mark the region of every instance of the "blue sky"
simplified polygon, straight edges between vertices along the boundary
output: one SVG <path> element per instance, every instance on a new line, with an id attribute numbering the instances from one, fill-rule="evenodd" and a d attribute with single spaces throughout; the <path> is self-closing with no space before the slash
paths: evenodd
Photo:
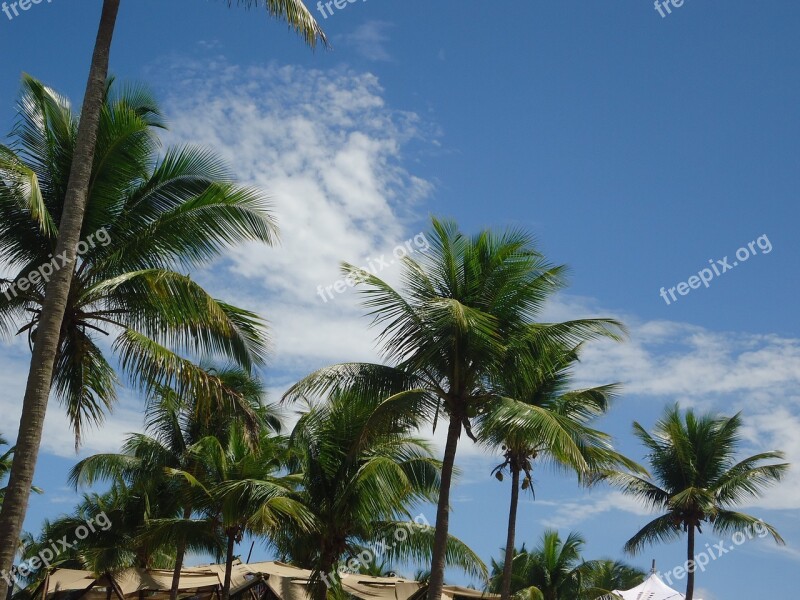
<path id="1" fill-rule="evenodd" d="M 227 9 L 225 2 L 139 0 L 123 2 L 111 66 L 119 80 L 147 83 L 161 100 L 171 125 L 169 142 L 209 145 L 228 159 L 243 180 L 263 187 L 273 197 L 284 240 L 280 249 L 240 248 L 196 276 L 215 293 L 259 311 L 272 321 L 275 346 L 272 364 L 264 373 L 274 396 L 312 368 L 332 362 L 376 357 L 372 335 L 351 292 L 323 304 L 315 290 L 336 281 L 338 260 L 357 262 L 378 256 L 426 229 L 429 214 L 456 218 L 466 232 L 486 226 L 520 226 L 532 231 L 550 261 L 570 265 L 572 286 L 548 308 L 548 319 L 605 314 L 625 320 L 632 333 L 627 344 L 589 346 L 579 374 L 579 384 L 625 383 L 625 392 L 603 423 L 625 453 L 642 457 L 629 431 L 633 419 L 651 427 L 664 405 L 675 403 L 728 413 L 743 410 L 747 425 L 745 451 L 779 448 L 800 463 L 800 334 L 793 301 L 800 292 L 796 268 L 800 245 L 795 230 L 800 172 L 800 39 L 796 34 L 800 8 L 795 2 L 687 1 L 663 19 L 648 0 L 529 2 L 354 2 L 321 20 L 335 50 L 311 52 L 283 26 L 258 13 Z M 54 0 L 34 6 L 10 21 L 0 12 L 0 130 L 9 131 L 21 72 L 30 73 L 78 102 L 83 91 L 100 0 Z M 742 600 L 758 596 L 765 581 L 776 596 L 794 591 L 800 555 L 800 476 L 793 470 L 784 484 L 747 509 L 777 526 L 788 542 L 784 549 L 756 539 L 712 562 L 698 580 L 704 600 Z M 622 543 L 648 518 L 639 507 L 609 489 L 579 490 L 569 477 L 540 473 L 535 500 L 527 498 L 520 512 L 518 539 L 532 545 L 545 527 L 582 531 L 588 541 L 586 557 L 621 556 Z M 463 442 L 460 463 L 463 473 L 455 492 L 452 530 L 488 560 L 503 545 L 508 488 L 488 476 L 497 459 Z M 76 459 L 60 407 L 52 405 L 36 481 L 48 493 L 33 499 L 26 527 L 35 530 L 42 518 L 70 510 L 75 496 L 65 485 L 65 472 Z M 20 341 L 0 342 L 1 432 L 14 437 L 28 354 Z M 107 424 L 89 435 L 80 454 L 117 449 L 125 433 L 141 427 L 140 402 L 129 392 Z M 727 256 L 731 265 L 738 250 L 761 237 L 767 241 L 734 268 L 667 304 L 659 295 Z M 632 560 L 644 567 L 655 557 L 663 571 L 683 562 L 683 544 L 655 548 Z M 719 541 L 708 534 L 700 545 Z"/>

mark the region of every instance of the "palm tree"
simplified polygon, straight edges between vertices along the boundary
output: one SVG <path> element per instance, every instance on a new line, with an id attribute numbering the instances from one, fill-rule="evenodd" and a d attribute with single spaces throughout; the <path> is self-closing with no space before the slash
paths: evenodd
<path id="1" fill-rule="evenodd" d="M 47 540 L 61 539 L 65 534 L 74 546 L 65 554 L 59 554 L 56 558 L 55 566 L 88 570 L 99 574 L 118 571 L 132 567 L 148 569 L 166 569 L 173 565 L 175 554 L 175 544 L 154 543 L 146 534 L 150 522 L 172 512 L 175 505 L 175 499 L 171 497 L 169 488 L 162 484 L 158 493 L 145 494 L 142 489 L 117 484 L 105 493 L 86 493 L 71 515 L 66 516 L 45 524 L 40 540 L 43 546 Z M 77 540 L 74 531 L 92 521 L 94 531 L 83 540 Z M 36 552 L 35 547 L 30 550 L 32 554 Z"/>
<path id="2" fill-rule="evenodd" d="M 272 243 L 277 232 L 267 203 L 257 191 L 236 185 L 222 162 L 208 152 L 190 147 L 168 149 L 159 159 L 156 131 L 163 127 L 156 103 L 145 90 L 132 88 L 117 95 L 111 87 L 106 94 L 80 260 L 72 276 L 67 311 L 57 350 L 57 367 L 52 380 L 53 393 L 65 406 L 79 442 L 84 421 L 99 422 L 114 401 L 117 376 L 96 338 L 115 334 L 114 351 L 135 385 L 149 392 L 161 385 L 174 388 L 183 395 L 194 394 L 206 403 L 206 411 L 230 398 L 222 381 L 185 359 L 184 354 L 216 357 L 248 371 L 265 361 L 266 349 L 263 321 L 256 315 L 214 298 L 180 270 L 214 259 L 228 245 L 249 239 Z M 42 327 L 47 277 L 27 276 L 44 264 L 52 271 L 59 265 L 55 237 L 78 126 L 65 99 L 32 78 L 25 77 L 12 147 L 0 147 L 0 252 L 18 274 L 0 294 L 0 332 L 26 333 L 35 351 Z M 25 428 L 31 424 L 23 406 L 23 418 L 0 527 L 0 540 L 13 529 L 12 521 L 23 512 L 26 498 L 14 494 L 14 476 L 21 445 L 35 452 L 29 443 L 39 435 Z"/>
<path id="3" fill-rule="evenodd" d="M 208 437 L 200 454 L 206 467 L 205 477 L 211 486 L 204 511 L 210 520 L 215 523 L 225 543 L 225 574 L 221 600 L 229 600 L 235 547 L 247 533 L 265 536 L 269 536 L 286 527 L 304 533 L 316 526 L 312 514 L 294 492 L 296 478 L 285 475 L 286 453 L 286 439 L 264 430 L 255 448 L 249 443 L 241 427 L 234 425 L 225 445 L 218 439 Z M 165 523 L 168 530 L 173 526 L 169 523 Z"/>
<path id="4" fill-rule="evenodd" d="M 783 540 L 776 530 L 755 517 L 732 510 L 745 499 L 758 498 L 766 487 L 780 481 L 790 466 L 786 463 L 765 462 L 783 459 L 783 453 L 776 451 L 763 452 L 738 461 L 735 457 L 741 440 L 740 430 L 742 425 L 740 413 L 730 418 L 696 414 L 690 409 L 683 416 L 678 405 L 668 408 L 656 425 L 652 436 L 638 423 L 634 422 L 634 432 L 648 450 L 647 458 L 653 474 L 652 479 L 626 473 L 609 473 L 609 481 L 621 487 L 623 492 L 639 499 L 649 507 L 663 514 L 646 525 L 626 543 L 625 550 L 633 555 L 650 544 L 678 539 L 684 531 L 687 535 L 687 579 L 686 600 L 693 600 L 694 580 L 695 536 L 707 522 L 714 532 L 720 535 L 746 531 L 754 527 L 762 527 L 771 534 L 777 543 L 782 544 Z"/>
<path id="5" fill-rule="evenodd" d="M 42 305 L 38 343 L 34 343 L 17 439 L 18 448 L 12 466 L 7 492 L 7 499 L 0 508 L 0 572 L 8 572 L 13 564 L 15 541 L 19 538 L 25 516 L 43 429 L 45 416 L 61 339 L 62 325 L 65 317 L 72 280 L 72 268 L 58 270 L 51 281 Z M 62 210 L 56 213 L 57 225 L 51 224 L 50 236 L 56 236 L 54 256 L 64 256 L 65 263 L 74 266 L 87 203 L 108 70 L 111 42 L 118 12 L 120 0 L 104 0 L 82 108 L 82 118 L 78 127 L 72 159 L 63 191 Z M 36 196 L 39 189 L 38 173 L 32 169 L 19 174 L 28 180 L 29 196 Z M 7 583 L 0 579 L 0 598 L 6 598 Z M 32 217 L 39 212 L 40 204 L 30 204 L 28 211 Z M 6 203 L 8 192 L 4 185 L 0 195 Z"/>
<path id="6" fill-rule="evenodd" d="M 72 513 L 51 521 L 45 520 L 37 537 L 25 534 L 19 558 L 27 562 L 27 574 L 18 581 L 20 591 L 14 596 L 15 600 L 28 600 L 49 571 L 55 568 L 85 570 L 98 574 L 120 571 L 129 568 L 167 568 L 174 560 L 175 546 L 152 544 L 143 534 L 151 518 L 156 518 L 169 502 L 169 495 L 163 492 L 149 498 L 123 485 L 117 485 L 104 494 L 85 494 Z M 54 540 L 69 539 L 69 546 L 55 550 Z M 82 530 L 92 534 L 83 535 Z"/>
<path id="7" fill-rule="evenodd" d="M 189 147 L 168 148 L 160 159 L 156 132 L 163 127 L 156 102 L 144 89 L 128 88 L 117 95 L 112 86 L 107 93 L 103 115 L 79 265 L 73 276 L 67 314 L 59 342 L 52 392 L 66 407 L 78 442 L 84 422 L 98 422 L 115 399 L 117 376 L 97 341 L 98 335 L 115 335 L 113 347 L 124 370 L 138 386 L 149 392 L 160 386 L 174 387 L 178 393 L 195 393 L 209 402 L 225 391 L 221 380 L 183 358 L 184 354 L 219 357 L 247 371 L 264 362 L 266 347 L 263 321 L 258 316 L 215 299 L 180 270 L 206 263 L 232 244 L 251 239 L 273 244 L 277 231 L 267 202 L 257 190 L 236 185 L 221 160 L 206 151 Z M 17 275 L 0 294 L 0 327 L 6 333 L 25 333 L 33 347 L 41 329 L 46 277 L 28 276 L 40 264 L 58 270 L 59 260 L 50 258 L 55 251 L 55 221 L 63 206 L 61 188 L 67 177 L 76 124 L 65 99 L 36 80 L 25 78 L 13 147 L 0 147 L 0 168 L 6 176 L 0 197 L 0 248 Z M 19 179 L 24 172 L 36 173 L 37 187 L 32 189 Z"/>
<path id="8" fill-rule="evenodd" d="M 644 571 L 620 561 L 607 559 L 594 561 L 586 572 L 584 580 L 584 589 L 580 598 L 587 600 L 598 600 L 609 596 L 613 590 L 628 590 L 641 584 L 646 576 Z"/>
<path id="9" fill-rule="evenodd" d="M 418 502 L 434 500 L 440 481 L 440 462 L 434 459 L 426 441 L 411 434 L 422 422 L 422 416 L 385 411 L 380 396 L 363 396 L 348 393 L 332 395 L 327 402 L 316 405 L 300 418 L 291 435 L 292 448 L 297 458 L 294 471 L 300 473 L 299 496 L 314 518 L 315 527 L 306 533 L 289 526 L 272 539 L 278 553 L 311 570 L 315 598 L 325 599 L 325 585 L 337 588 L 336 565 L 344 564 L 353 570 L 381 561 L 408 559 L 421 562 L 428 559 L 434 538 L 433 528 L 412 520 L 412 509 Z M 469 548 L 457 539 L 449 537 L 446 557 L 448 563 L 485 578 L 485 566 Z"/>
<path id="10" fill-rule="evenodd" d="M 205 502 L 210 483 L 205 476 L 207 470 L 203 450 L 210 443 L 228 444 L 234 426 L 241 423 L 251 442 L 258 438 L 262 429 L 280 427 L 280 423 L 261 404 L 264 391 L 261 382 L 240 369 L 229 369 L 214 373 L 232 392 L 233 401 L 225 409 L 206 414 L 196 397 L 184 402 L 172 389 L 160 388 L 148 404 L 146 415 L 146 433 L 130 435 L 120 454 L 98 454 L 79 462 L 70 473 L 70 480 L 75 486 L 92 485 L 100 480 L 110 479 L 116 483 L 134 487 L 157 502 L 174 499 L 173 512 L 181 515 L 171 519 L 169 529 L 154 529 L 161 544 L 170 543 L 176 548 L 170 597 L 176 599 L 186 550 L 214 552 L 220 549 L 220 538 L 214 535 L 212 523 L 207 519 L 192 519 L 195 510 Z M 159 522 L 171 516 L 167 513 Z"/>
<path id="11" fill-rule="evenodd" d="M 578 360 L 580 347 L 570 348 L 555 347 L 541 355 L 541 360 L 532 371 L 522 372 L 512 363 L 508 365 L 505 395 L 519 400 L 518 404 L 512 406 L 497 404 L 478 416 L 481 442 L 491 448 L 502 447 L 504 461 L 492 471 L 501 482 L 504 472 L 509 470 L 511 477 L 511 494 L 504 565 L 503 583 L 500 590 L 502 600 L 509 600 L 510 593 L 517 511 L 520 490 L 533 490 L 533 462 L 540 462 L 575 472 L 581 480 L 587 481 L 598 471 L 622 465 L 643 474 L 644 469 L 612 450 L 608 435 L 586 426 L 591 420 L 606 413 L 616 390 L 615 384 L 576 390 L 569 390 L 573 366 Z"/>
<path id="12" fill-rule="evenodd" d="M 571 533 L 563 541 L 556 530 L 548 530 L 543 533 L 540 544 L 533 551 L 528 551 L 524 546 L 513 554 L 511 589 L 516 598 L 534 600 L 573 600 L 579 597 L 584 586 L 585 579 L 592 567 L 592 563 L 583 561 L 581 554 L 585 541 L 581 535 L 576 532 Z M 489 588 L 491 592 L 499 592 L 503 584 L 504 564 L 492 561 L 492 575 Z"/>
<path id="13" fill-rule="evenodd" d="M 608 319 L 581 320 L 555 324 L 537 324 L 535 320 L 547 299 L 564 286 L 565 267 L 552 267 L 534 247 L 532 237 L 516 229 L 500 233 L 484 231 L 470 238 L 462 234 L 454 223 L 433 219 L 431 249 L 420 262 L 404 257 L 403 290 L 396 290 L 380 279 L 345 263 L 342 267 L 347 276 L 367 286 L 362 292 L 374 324 L 381 326 L 384 357 L 391 365 L 365 364 L 346 364 L 325 368 L 309 376 L 287 392 L 285 399 L 352 389 L 378 395 L 401 411 L 428 414 L 436 425 L 442 411 L 449 420 L 436 517 L 436 535 L 432 555 L 429 600 L 439 600 L 442 590 L 450 508 L 450 491 L 457 448 L 463 430 L 473 439 L 471 419 L 494 404 L 509 404 L 515 401 L 504 396 L 500 382 L 510 354 L 515 354 L 517 363 L 524 372 L 535 367 L 541 350 L 555 343 L 572 344 L 598 336 L 618 338 L 623 326 Z"/>
<path id="14" fill-rule="evenodd" d="M 62 323 L 67 315 L 77 248 L 82 232 L 86 231 L 84 218 L 91 195 L 91 188 L 107 80 L 110 53 L 120 0 L 104 0 L 79 121 L 70 162 L 59 190 L 62 195 L 59 203 L 61 208 L 54 216 L 51 233 L 56 241 L 54 256 L 65 256 L 69 268 L 55 271 L 42 302 L 38 342 L 34 344 L 17 440 L 18 446 L 9 481 L 8 501 L 0 509 L 0 571 L 11 569 L 13 559 L 12 542 L 19 537 L 27 507 L 27 500 L 40 445 L 45 415 L 54 373 L 58 369 L 57 360 L 61 338 Z M 326 36 L 301 0 L 236 0 L 236 5 L 248 8 L 264 7 L 270 16 L 285 21 L 313 48 L 318 40 L 327 46 Z M 41 173 L 34 170 L 26 173 L 31 189 L 38 189 Z M 0 580 L 0 598 L 5 597 L 6 583 Z M 235 0 L 228 0 L 230 6 Z"/>

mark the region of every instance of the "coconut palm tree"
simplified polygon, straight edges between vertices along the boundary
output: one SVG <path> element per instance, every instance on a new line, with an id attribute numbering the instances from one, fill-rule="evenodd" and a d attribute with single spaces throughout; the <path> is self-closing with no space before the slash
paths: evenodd
<path id="1" fill-rule="evenodd" d="M 623 492 L 639 499 L 647 506 L 663 514 L 646 525 L 626 543 L 625 550 L 633 555 L 650 544 L 678 539 L 685 532 L 687 536 L 687 579 L 686 600 L 693 600 L 695 577 L 695 537 L 705 522 L 719 536 L 760 527 L 769 532 L 778 544 L 784 542 L 776 530 L 755 517 L 733 510 L 735 506 L 747 499 L 758 498 L 767 486 L 778 483 L 789 468 L 789 464 L 770 462 L 783 459 L 783 452 L 768 451 L 737 460 L 736 455 L 741 442 L 741 413 L 729 418 L 707 414 L 697 415 L 691 409 L 682 414 L 678 405 L 667 408 L 651 435 L 638 423 L 634 422 L 634 432 L 647 449 L 652 479 L 626 473 L 611 473 L 608 480 L 621 487 Z"/>
<path id="2" fill-rule="evenodd" d="M 553 344 L 573 344 L 596 337 L 619 338 L 623 327 L 614 320 L 592 319 L 553 324 L 535 323 L 547 299 L 565 285 L 565 268 L 550 265 L 534 247 L 532 237 L 516 229 L 499 233 L 484 230 L 471 238 L 462 234 L 455 223 L 433 219 L 430 250 L 419 262 L 407 257 L 403 259 L 403 288 L 397 290 L 377 277 L 344 263 L 343 270 L 350 279 L 363 285 L 364 302 L 380 331 L 384 357 L 389 364 L 344 364 L 322 369 L 304 379 L 286 393 L 285 400 L 343 390 L 356 390 L 382 397 L 397 410 L 428 415 L 436 425 L 442 413 L 449 420 L 436 517 L 436 535 L 431 561 L 429 600 L 439 600 L 442 590 L 450 508 L 450 491 L 457 448 L 462 432 L 474 439 L 471 419 L 492 405 L 513 403 L 499 384 L 512 352 L 523 371 L 535 368 L 540 351 Z"/>
<path id="3" fill-rule="evenodd" d="M 168 148 L 159 159 L 157 131 L 163 127 L 157 105 L 144 89 L 128 88 L 117 93 L 113 87 L 108 92 L 100 126 L 100 137 L 79 262 L 73 276 L 66 319 L 59 342 L 52 392 L 65 406 L 78 442 L 85 422 L 98 423 L 115 399 L 117 376 L 97 339 L 112 335 L 114 352 L 133 383 L 148 392 L 165 385 L 182 394 L 193 393 L 210 403 L 226 389 L 220 379 L 184 358 L 185 354 L 218 357 L 248 371 L 265 361 L 266 345 L 263 321 L 256 315 L 215 299 L 181 270 L 206 263 L 232 244 L 252 239 L 273 244 L 277 231 L 267 202 L 257 190 L 236 185 L 223 162 L 208 152 L 192 147 Z M 62 183 L 67 179 L 76 123 L 66 100 L 33 78 L 25 78 L 13 146 L 0 148 L 0 169 L 4 173 L 0 204 L 0 250 L 16 276 L 0 290 L 0 327 L 4 333 L 26 334 L 32 346 L 40 335 L 47 270 L 60 270 L 60 257 L 54 255 L 56 218 L 63 206 Z M 36 173 L 35 190 L 14 176 L 27 172 Z"/>
<path id="4" fill-rule="evenodd" d="M 509 471 L 511 478 L 511 494 L 504 565 L 503 584 L 500 589 L 501 600 L 508 600 L 510 595 L 516 523 L 520 489 L 533 491 L 533 463 L 540 463 L 576 473 L 581 481 L 587 482 L 599 471 L 623 465 L 640 473 L 645 470 L 612 449 L 609 436 L 587 426 L 590 421 L 608 411 L 617 386 L 608 385 L 585 389 L 570 390 L 573 367 L 578 360 L 580 347 L 560 348 L 556 346 L 541 355 L 541 360 L 533 370 L 522 371 L 514 364 L 516 356 L 512 355 L 506 372 L 505 395 L 517 399 L 519 403 L 512 405 L 496 404 L 478 416 L 480 442 L 490 448 L 502 448 L 504 461 L 494 469 L 493 474 L 502 482 L 504 472 Z"/>
<path id="5" fill-rule="evenodd" d="M 222 161 L 204 150 L 188 147 L 168 148 L 159 159 L 157 131 L 163 127 L 155 100 L 144 90 L 133 88 L 116 93 L 112 87 L 106 93 L 80 256 L 72 277 L 66 315 L 57 350 L 57 364 L 52 383 L 54 396 L 65 406 L 78 442 L 85 422 L 101 422 L 105 410 L 113 405 L 118 378 L 98 338 L 113 336 L 113 351 L 133 383 L 148 393 L 159 386 L 171 387 L 182 395 L 193 394 L 210 410 L 231 398 L 220 379 L 193 364 L 185 355 L 208 356 L 227 361 L 247 371 L 264 362 L 266 347 L 263 321 L 254 314 L 213 298 L 187 275 L 184 270 L 204 263 L 232 244 L 249 239 L 271 244 L 277 232 L 267 203 L 258 191 L 236 185 Z M 25 77 L 12 146 L 0 148 L 0 254 L 18 275 L 0 287 L 0 332 L 26 334 L 35 351 L 41 330 L 47 272 L 62 271 L 56 237 L 78 126 L 66 100 L 36 80 Z M 14 492 L 14 465 L 29 465 L 18 455 L 22 446 L 34 452 L 30 442 L 39 440 L 24 406 L 22 423 L 1 521 L 0 540 L 15 528 L 16 520 L 24 511 L 25 498 Z M 6 544 L 2 544 L 0 556 L 5 561 Z"/>
<path id="6" fill-rule="evenodd" d="M 252 425 L 247 411 L 217 411 L 209 416 L 199 409 L 197 401 L 181 402 L 172 390 L 162 390 L 148 406 L 146 433 L 129 436 L 121 454 L 101 454 L 84 459 L 71 471 L 70 480 L 76 485 L 91 485 L 102 479 L 112 479 L 115 488 L 134 489 L 151 505 L 160 506 L 159 514 L 151 514 L 145 523 L 141 523 L 136 538 L 145 547 L 174 549 L 169 565 L 173 570 L 172 594 L 176 595 L 185 552 L 191 550 L 224 555 L 227 567 L 223 597 L 228 598 L 234 545 L 246 531 L 263 534 L 288 519 L 304 520 L 303 507 L 291 498 L 291 489 L 274 474 L 280 467 L 286 441 L 272 432 L 279 424 L 275 416 L 260 404 L 263 391 L 259 382 L 236 369 L 217 374 L 250 406 L 258 421 Z M 247 484 L 256 485 L 258 494 L 248 494 Z M 229 493 L 228 487 L 235 484 L 244 485 Z"/>
<path id="7" fill-rule="evenodd" d="M 177 597 L 184 556 L 187 550 L 214 552 L 220 549 L 220 538 L 214 534 L 213 526 L 207 518 L 192 519 L 195 510 L 205 502 L 209 483 L 204 476 L 206 472 L 202 450 L 210 438 L 226 446 L 235 424 L 242 424 L 251 441 L 257 440 L 262 428 L 280 428 L 280 422 L 266 411 L 262 403 L 264 392 L 261 382 L 240 369 L 210 370 L 231 392 L 232 402 L 208 414 L 196 396 L 184 402 L 172 389 L 160 388 L 147 404 L 145 433 L 130 435 L 119 454 L 98 454 L 79 462 L 70 472 L 70 482 L 76 486 L 92 485 L 101 480 L 111 479 L 117 485 L 132 486 L 148 497 L 158 495 L 153 501 L 162 503 L 169 498 L 175 502 L 172 512 L 181 514 L 177 519 L 172 518 L 168 537 L 162 527 L 157 530 L 160 544 L 173 544 L 176 550 L 171 591 L 171 600 Z M 162 518 L 172 517 L 168 512 Z"/>
<path id="8" fill-rule="evenodd" d="M 17 439 L 18 448 L 11 471 L 6 502 L 0 508 L 0 572 L 10 571 L 14 558 L 14 542 L 19 538 L 25 516 L 46 414 L 70 291 L 72 268 L 62 269 L 54 273 L 41 307 L 40 332 L 38 342 L 33 347 Z M 55 242 L 54 256 L 64 257 L 64 264 L 74 266 L 88 198 L 107 77 L 111 44 L 120 0 L 104 0 L 83 102 L 82 117 L 77 129 L 67 177 L 60 187 L 63 192 L 62 209 L 57 212 L 48 232 Z M 35 214 L 41 214 L 39 173 L 27 167 L 17 174 L 24 192 L 18 210 L 36 219 Z M 7 596 L 7 583 L 0 579 L 0 599 Z M 9 190 L 3 185 L 0 196 L 6 204 Z M 32 200 L 26 207 L 25 196 Z"/>
<path id="9" fill-rule="evenodd" d="M 206 438 L 198 455 L 203 458 L 206 469 L 205 477 L 211 486 L 204 512 L 216 526 L 225 543 L 225 577 L 221 596 L 223 600 L 229 600 L 235 545 L 241 542 L 246 533 L 269 537 L 288 527 L 303 534 L 316 527 L 313 515 L 294 491 L 297 478 L 286 475 L 286 439 L 264 431 L 254 449 L 239 426 L 234 426 L 225 444 L 220 439 Z M 174 526 L 170 523 L 165 523 L 167 532 Z"/>
<path id="10" fill-rule="evenodd" d="M 353 570 L 379 562 L 403 559 L 421 562 L 429 558 L 435 532 L 419 515 L 413 520 L 411 511 L 416 503 L 435 499 L 440 481 L 440 463 L 433 458 L 428 442 L 411 434 L 422 423 L 423 417 L 386 410 L 380 396 L 363 396 L 347 393 L 333 395 L 325 402 L 314 406 L 300 418 L 291 435 L 291 447 L 296 457 L 294 471 L 300 474 L 299 496 L 314 518 L 315 528 L 305 533 L 289 526 L 272 540 L 279 554 L 290 558 L 294 563 L 312 570 L 315 597 L 325 599 L 325 586 L 337 587 L 336 566 L 342 564 Z M 485 568 L 479 558 L 462 542 L 450 536 L 446 556 L 448 563 L 485 578 Z"/>
<path id="11" fill-rule="evenodd" d="M 137 491 L 122 485 L 116 485 L 109 492 L 85 494 L 72 513 L 53 520 L 45 520 L 38 536 L 24 536 L 20 558 L 25 561 L 29 571 L 18 583 L 20 591 L 14 598 L 30 599 L 32 593 L 51 568 L 87 570 L 99 574 L 133 568 L 168 568 L 174 560 L 175 546 L 152 543 L 144 534 L 151 518 L 159 518 L 162 510 L 171 510 L 169 494 L 164 489 L 148 498 Z M 53 542 L 62 539 L 70 541 L 68 547 L 59 547 Z M 46 565 L 39 559 L 47 559 Z"/>
<path id="12" fill-rule="evenodd" d="M 530 552 L 524 546 L 518 551 L 514 550 L 511 583 L 512 593 L 521 600 L 573 600 L 579 597 L 585 581 L 593 563 L 584 561 L 580 556 L 586 540 L 577 532 L 571 532 L 565 540 L 561 539 L 558 532 L 554 530 L 547 530 L 543 534 L 539 545 Z M 498 593 L 503 584 L 504 564 L 493 561 L 489 590 Z"/>
<path id="13" fill-rule="evenodd" d="M 646 576 L 645 572 L 624 562 L 607 559 L 592 562 L 584 577 L 584 589 L 580 596 L 585 600 L 598 600 L 609 597 L 613 590 L 628 590 L 641 584 Z"/>
<path id="14" fill-rule="evenodd" d="M 62 325 L 67 315 L 77 248 L 82 233 L 86 231 L 84 219 L 90 199 L 100 133 L 111 46 L 121 0 L 104 0 L 79 121 L 76 127 L 69 163 L 59 188 L 61 209 L 54 214 L 50 233 L 55 241 L 54 256 L 64 256 L 69 268 L 57 270 L 53 275 L 42 301 L 38 343 L 34 343 L 18 436 L 18 449 L 11 473 L 8 502 L 0 509 L 0 571 L 9 569 L 13 561 L 12 542 L 19 536 L 27 507 L 27 500 L 40 445 L 45 414 L 52 383 L 59 366 L 57 362 L 61 341 Z M 270 16 L 286 22 L 313 48 L 319 40 L 327 46 L 326 36 L 301 0 L 228 0 L 228 4 L 251 8 L 263 7 Z M 33 170 L 23 172 L 31 191 L 39 189 L 41 173 Z M 0 598 L 5 597 L 5 583 L 0 580 Z M 38 211 L 33 204 L 29 211 Z"/>

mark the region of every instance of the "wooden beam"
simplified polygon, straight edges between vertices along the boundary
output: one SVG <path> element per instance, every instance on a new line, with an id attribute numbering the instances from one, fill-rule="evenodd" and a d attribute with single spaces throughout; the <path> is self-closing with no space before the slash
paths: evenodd
<path id="1" fill-rule="evenodd" d="M 96 579 L 91 583 L 83 590 L 81 592 L 75 599 L 75 600 L 79 600 L 95 586 L 97 582 L 97 579 Z"/>
<path id="2" fill-rule="evenodd" d="M 109 574 L 108 576 L 111 582 L 113 590 L 117 595 L 119 599 L 120 600 L 125 600 L 125 598 L 124 594 L 119 586 L 112 576 Z"/>

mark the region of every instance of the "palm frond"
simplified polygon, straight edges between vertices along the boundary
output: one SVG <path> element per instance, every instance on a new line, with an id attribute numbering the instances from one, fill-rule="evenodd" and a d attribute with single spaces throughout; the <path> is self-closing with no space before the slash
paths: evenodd
<path id="1" fill-rule="evenodd" d="M 635 555 L 649 545 L 672 542 L 681 536 L 682 530 L 675 522 L 673 516 L 669 514 L 658 517 L 651 521 L 643 527 L 632 537 L 625 543 L 624 548 L 625 552 Z"/>
<path id="2" fill-rule="evenodd" d="M 314 48 L 319 41 L 326 47 L 330 46 L 328 40 L 323 31 L 301 0 L 227 0 L 230 7 L 234 4 L 248 8 L 265 8 L 270 15 L 286 22 L 290 28 L 297 32 L 310 47 Z"/>

